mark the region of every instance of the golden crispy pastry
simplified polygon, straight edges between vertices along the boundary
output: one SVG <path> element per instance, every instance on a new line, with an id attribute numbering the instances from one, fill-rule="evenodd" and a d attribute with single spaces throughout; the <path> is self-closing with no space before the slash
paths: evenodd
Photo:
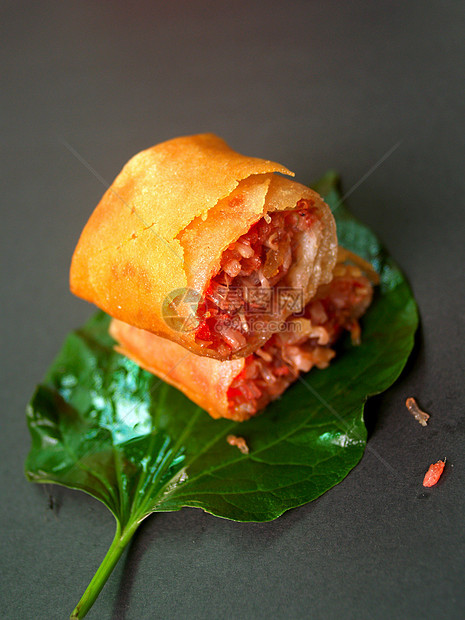
<path id="1" fill-rule="evenodd" d="M 245 358 L 223 361 L 193 354 L 175 343 L 117 320 L 111 321 L 110 333 L 118 344 L 116 349 L 147 370 L 184 392 L 186 396 L 205 409 L 215 418 L 223 417 L 239 421 L 248 419 L 264 408 L 269 402 L 277 398 L 296 380 L 301 372 L 306 372 L 314 366 L 321 369 L 326 368 L 336 354 L 332 346 L 345 329 L 350 332 L 354 344 L 360 343 L 360 327 L 358 321 L 371 302 L 376 275 L 369 271 L 364 273 L 358 265 L 341 262 L 336 265 L 333 278 L 330 283 L 321 286 L 314 297 L 306 306 L 302 315 L 289 317 L 279 332 L 275 334 L 260 348 Z M 342 261 L 347 258 L 347 253 L 341 252 Z"/>
<path id="2" fill-rule="evenodd" d="M 112 316 L 130 325 L 176 342 L 196 354 L 224 360 L 247 356 L 269 339 L 279 323 L 295 310 L 289 304 L 281 302 L 276 295 L 261 308 L 253 301 L 262 292 L 295 289 L 301 292 L 301 303 L 307 304 L 319 285 L 329 281 L 336 260 L 337 246 L 334 220 L 328 207 L 317 193 L 306 187 L 274 173 L 293 174 L 278 163 L 237 154 L 222 140 L 211 133 L 169 140 L 139 153 L 128 162 L 105 194 L 84 228 L 73 257 L 70 278 L 71 290 L 77 295 L 95 304 Z M 231 318 L 238 318 L 251 325 L 244 331 L 231 327 Z"/>

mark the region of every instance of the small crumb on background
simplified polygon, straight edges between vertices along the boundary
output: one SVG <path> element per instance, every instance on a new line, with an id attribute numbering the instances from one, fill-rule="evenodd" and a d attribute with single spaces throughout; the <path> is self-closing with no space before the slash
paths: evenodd
<path id="1" fill-rule="evenodd" d="M 229 435 L 226 437 L 226 441 L 232 446 L 236 447 L 240 450 L 242 454 L 249 454 L 249 449 L 245 440 L 243 437 L 241 437 L 233 435 Z"/>
<path id="2" fill-rule="evenodd" d="M 435 485 L 439 480 L 443 472 L 445 465 L 445 458 L 444 461 L 440 460 L 433 464 L 431 464 L 424 478 L 423 483 L 423 487 L 431 487 Z"/>
<path id="3" fill-rule="evenodd" d="M 409 397 L 406 401 L 406 406 L 408 410 L 419 423 L 423 426 L 427 426 L 427 422 L 431 416 L 424 411 L 420 409 L 414 397 Z"/>

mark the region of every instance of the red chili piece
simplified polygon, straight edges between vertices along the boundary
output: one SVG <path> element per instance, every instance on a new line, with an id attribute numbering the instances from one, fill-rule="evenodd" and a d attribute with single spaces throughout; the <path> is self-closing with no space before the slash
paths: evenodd
<path id="1" fill-rule="evenodd" d="M 443 472 L 445 465 L 445 461 L 439 460 L 437 463 L 431 464 L 424 478 L 423 483 L 423 487 L 430 487 L 435 485 L 439 480 Z"/>

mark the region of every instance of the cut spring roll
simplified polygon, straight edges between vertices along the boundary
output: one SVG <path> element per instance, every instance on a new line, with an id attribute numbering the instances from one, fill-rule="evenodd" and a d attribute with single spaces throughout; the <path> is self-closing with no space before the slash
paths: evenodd
<path id="1" fill-rule="evenodd" d="M 255 415 L 271 401 L 280 396 L 298 377 L 301 372 L 306 372 L 315 366 L 321 369 L 326 368 L 335 355 L 334 344 L 344 331 L 349 331 L 354 344 L 359 344 L 361 336 L 359 320 L 371 303 L 373 292 L 373 284 L 377 282 L 377 276 L 365 262 L 342 250 L 340 254 L 341 261 L 336 265 L 331 283 L 320 286 L 316 294 L 306 307 L 302 316 L 290 316 L 278 333 L 273 334 L 263 346 L 245 358 L 222 362 L 217 360 L 192 354 L 175 343 L 116 320 L 111 323 L 110 332 L 117 342 L 117 350 L 141 366 L 179 389 L 189 398 L 216 418 L 224 417 L 237 421 L 244 421 Z"/>
<path id="2" fill-rule="evenodd" d="M 77 295 L 95 304 L 112 316 L 132 326 L 176 342 L 196 354 L 223 360 L 245 357 L 263 345 L 278 328 L 279 322 L 292 314 L 296 300 L 286 297 L 286 291 L 299 291 L 302 308 L 313 297 L 318 287 L 329 281 L 336 261 L 337 247 L 335 224 L 329 208 L 315 191 L 275 173 L 293 175 L 284 166 L 270 161 L 243 156 L 230 149 L 224 141 L 212 134 L 202 134 L 167 141 L 140 153 L 130 160 L 105 194 L 84 228 L 73 257 L 70 276 L 71 290 Z M 234 328 L 238 319 L 246 329 Z"/>

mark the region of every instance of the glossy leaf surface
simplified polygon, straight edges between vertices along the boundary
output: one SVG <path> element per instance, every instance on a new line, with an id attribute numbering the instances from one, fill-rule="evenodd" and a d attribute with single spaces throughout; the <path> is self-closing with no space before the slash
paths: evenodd
<path id="1" fill-rule="evenodd" d="M 387 389 L 400 373 L 412 348 L 418 320 L 416 306 L 407 282 L 393 261 L 389 258 L 372 232 L 351 216 L 340 202 L 336 175 L 328 173 L 316 186 L 330 205 L 336 218 L 340 243 L 370 261 L 381 275 L 381 282 L 372 305 L 362 321 L 362 345 L 355 348 L 347 337 L 340 344 L 337 357 L 326 371 L 312 370 L 256 418 L 244 423 L 213 419 L 179 392 L 113 350 L 113 342 L 107 332 L 110 319 L 100 311 L 81 329 L 70 334 L 42 384 L 37 389 L 28 408 L 28 422 L 33 442 L 26 464 L 27 477 L 34 482 L 56 483 L 87 492 L 105 504 L 117 518 L 119 540 L 126 535 L 127 542 L 140 521 L 153 511 L 175 511 L 185 506 L 198 507 L 216 515 L 240 521 L 267 521 L 275 518 L 287 510 L 313 500 L 342 480 L 361 458 L 367 441 L 362 411 L 367 397 Z M 225 441 L 228 434 L 244 436 L 251 452 L 246 456 Z"/>

